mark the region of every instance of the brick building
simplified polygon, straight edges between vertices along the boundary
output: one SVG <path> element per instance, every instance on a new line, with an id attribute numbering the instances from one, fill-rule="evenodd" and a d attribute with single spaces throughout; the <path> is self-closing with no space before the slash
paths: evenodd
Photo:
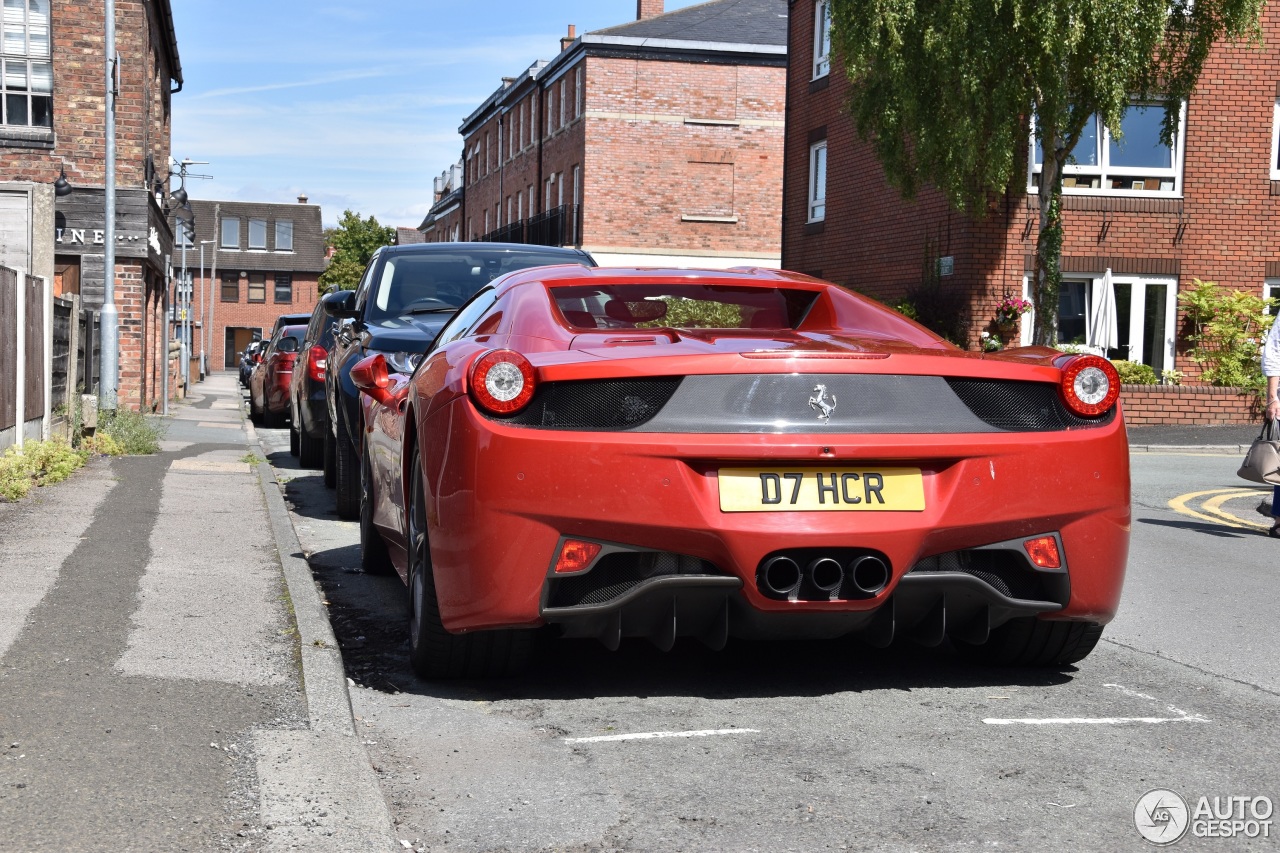
<path id="1" fill-rule="evenodd" d="M 192 355 L 198 357 L 203 345 L 209 372 L 235 369 L 246 344 L 269 334 L 278 315 L 311 312 L 319 298 L 318 276 L 326 268 L 325 245 L 320 208 L 301 195 L 295 205 L 232 201 L 190 200 L 195 219 L 195 236 L 186 247 L 186 266 L 192 273 L 193 334 Z M 175 270 L 182 268 L 183 237 L 180 231 L 173 256 Z"/>
<path id="2" fill-rule="evenodd" d="M 105 161 L 105 116 L 104 3 L 99 0 L 52 3 L 48 0 L 5 3 L 3 54 L 3 114 L 0 118 L 0 263 L 52 280 L 54 294 L 78 293 L 87 307 L 101 306 L 104 293 L 103 253 Z M 117 51 L 121 59 L 116 115 L 117 195 L 115 298 L 119 314 L 120 365 L 119 398 L 121 405 L 147 409 L 157 404 L 163 387 L 162 365 L 167 364 L 162 310 L 165 281 L 164 259 L 171 249 L 172 234 L 155 194 L 157 174 L 164 175 L 170 161 L 170 98 L 182 87 L 182 72 L 169 0 L 116 0 Z M 64 170 L 71 192 L 55 198 L 54 185 Z"/>
<path id="3" fill-rule="evenodd" d="M 1177 292 L 1198 278 L 1261 294 L 1280 289 L 1280 49 L 1280 8 L 1265 8 L 1263 47 L 1216 46 L 1213 50 L 1172 147 L 1157 140 L 1162 108 L 1135 104 L 1125 113 L 1123 146 L 1095 122 L 1075 152 L 1077 164 L 1067 166 L 1064 182 L 1063 286 L 1059 316 L 1060 340 L 1094 346 L 1117 358 L 1195 373 L 1179 338 L 1186 333 L 1176 303 Z M 847 77 L 826 36 L 827 1 L 791 0 L 783 266 L 832 280 L 892 302 L 939 269 L 942 287 L 964 293 L 970 312 L 970 346 L 976 346 L 980 331 L 991 330 L 995 303 L 1004 296 L 1025 294 L 1032 267 L 1038 214 L 1038 165 L 1030 138 L 1017 185 L 979 222 L 950 209 L 939 192 L 926 187 L 913 202 L 904 202 L 888 184 L 869 146 L 860 141 L 843 107 L 848 91 Z M 1106 307 L 1111 292 L 1118 320 L 1118 347 L 1097 338 L 1093 321 Z M 1029 343 L 1031 323 L 1026 315 L 1019 334 Z"/>
<path id="4" fill-rule="evenodd" d="M 786 0 L 719 0 L 664 14 L 662 0 L 639 0 L 636 21 L 578 36 L 571 26 L 558 55 L 508 79 L 461 124 L 465 191 L 459 192 L 456 227 L 463 240 L 485 239 L 583 247 L 604 264 L 661 264 L 720 267 L 748 264 L 777 266 L 780 258 L 780 219 L 786 44 Z"/>
<path id="5" fill-rule="evenodd" d="M 462 223 L 463 219 L 462 198 L 464 193 L 463 178 L 464 171 L 463 164 L 459 162 L 434 179 L 432 206 L 418 229 L 423 234 L 424 242 L 456 242 L 462 239 Z"/>

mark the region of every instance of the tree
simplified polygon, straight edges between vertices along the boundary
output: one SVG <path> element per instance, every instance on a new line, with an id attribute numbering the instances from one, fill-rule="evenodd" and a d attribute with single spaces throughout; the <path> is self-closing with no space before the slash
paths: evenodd
<path id="1" fill-rule="evenodd" d="M 1056 344 L 1062 234 L 1062 171 L 1091 117 L 1095 114 L 1118 136 L 1123 113 L 1134 99 L 1164 104 L 1162 139 L 1168 144 L 1177 132 L 1182 102 L 1190 96 L 1213 44 L 1221 39 L 1258 41 L 1262 0 L 854 0 L 832 0 L 832 46 L 844 62 L 851 83 L 850 110 L 860 135 L 871 143 L 891 183 L 909 199 L 923 181 L 937 186 L 954 206 L 981 217 L 997 195 L 1010 190 L 1021 171 L 1032 131 L 1043 153 L 1035 268 L 1030 290 L 1035 312 L 1034 344 Z"/>
<path id="2" fill-rule="evenodd" d="M 380 247 L 391 244 L 395 237 L 395 228 L 380 226 L 374 216 L 364 219 L 349 209 L 343 213 L 337 228 L 325 229 L 326 244 L 336 249 L 327 267 L 318 279 L 321 292 L 342 289 L 355 289 L 374 252 Z"/>

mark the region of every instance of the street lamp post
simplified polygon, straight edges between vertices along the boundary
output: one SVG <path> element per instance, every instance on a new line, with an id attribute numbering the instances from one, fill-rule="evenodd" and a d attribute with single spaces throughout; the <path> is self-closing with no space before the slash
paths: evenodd
<path id="1" fill-rule="evenodd" d="M 116 66 L 116 41 L 115 0 L 104 0 L 105 31 L 104 36 L 105 68 L 105 196 L 104 247 L 104 298 L 100 312 L 101 322 L 101 352 L 99 406 L 104 411 L 110 412 L 116 410 L 118 402 L 119 362 L 119 317 L 115 299 L 115 274 L 116 142 L 115 138 Z"/>
<path id="2" fill-rule="evenodd" d="M 204 248 L 206 244 L 214 244 L 217 240 L 201 240 L 200 245 L 200 267 L 202 279 L 202 290 L 201 294 L 202 308 L 202 325 L 201 358 L 204 375 L 208 376 L 210 371 L 205 350 L 212 351 L 214 342 L 213 337 L 212 316 L 214 309 L 215 295 L 213 289 L 216 284 L 214 275 L 206 277 L 205 269 Z M 205 308 L 205 299 L 206 287 L 208 291 L 207 315 Z M 216 250 L 214 250 L 215 271 L 216 273 Z M 215 214 L 215 230 L 217 227 L 217 219 Z"/>

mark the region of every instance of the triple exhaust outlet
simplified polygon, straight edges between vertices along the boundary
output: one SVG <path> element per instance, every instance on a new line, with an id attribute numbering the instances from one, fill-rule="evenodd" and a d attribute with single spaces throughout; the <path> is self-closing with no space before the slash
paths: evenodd
<path id="1" fill-rule="evenodd" d="M 890 580 L 889 567 L 882 558 L 871 555 L 856 556 L 845 564 L 832 557 L 815 557 L 802 566 L 797 560 L 785 555 L 779 555 L 766 560 L 760 568 L 758 575 L 760 589 L 771 598 L 790 600 L 831 600 L 841 598 L 870 598 L 882 591 Z"/>

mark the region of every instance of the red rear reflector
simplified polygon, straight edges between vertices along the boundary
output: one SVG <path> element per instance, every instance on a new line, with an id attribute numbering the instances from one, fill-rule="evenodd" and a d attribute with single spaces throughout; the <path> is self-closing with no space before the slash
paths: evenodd
<path id="1" fill-rule="evenodd" d="M 568 573 L 581 571 L 587 568 L 599 553 L 602 547 L 599 543 L 568 539 L 563 544 L 554 569 L 555 573 Z"/>
<path id="2" fill-rule="evenodd" d="M 327 363 L 327 350 L 319 345 L 311 347 L 308 356 L 308 369 L 310 378 L 317 382 L 323 382 L 325 379 L 325 371 Z"/>
<path id="3" fill-rule="evenodd" d="M 1024 541 L 1024 546 L 1033 563 L 1040 568 L 1061 568 L 1061 559 L 1056 539 L 1051 536 L 1047 536 Z"/>

